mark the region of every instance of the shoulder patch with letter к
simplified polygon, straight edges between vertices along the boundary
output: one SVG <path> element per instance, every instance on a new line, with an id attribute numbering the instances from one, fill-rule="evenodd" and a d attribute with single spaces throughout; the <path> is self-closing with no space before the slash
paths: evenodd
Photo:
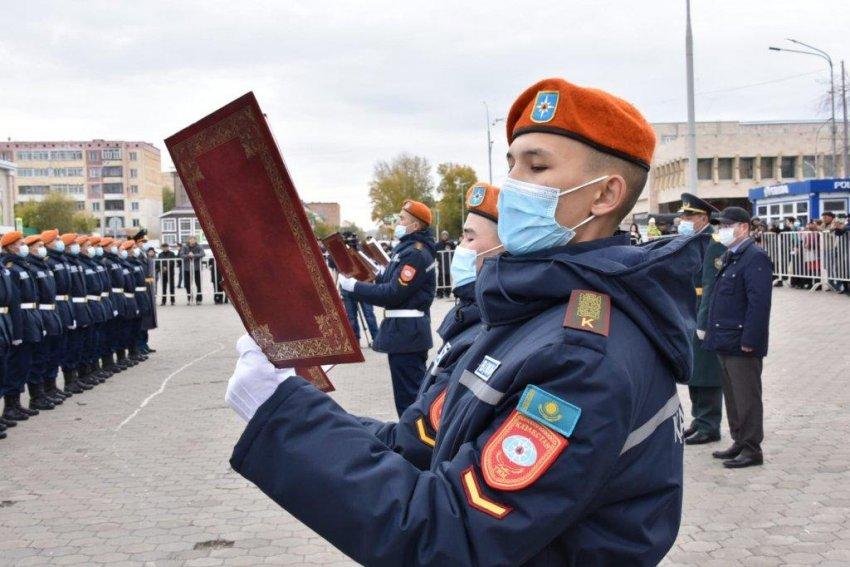
<path id="1" fill-rule="evenodd" d="M 598 292 L 583 290 L 573 290 L 570 296 L 563 325 L 566 328 L 571 328 L 588 331 L 605 336 L 609 336 L 610 324 L 610 296 Z"/>
<path id="2" fill-rule="evenodd" d="M 497 490 L 516 491 L 528 487 L 543 475 L 568 445 L 567 439 L 545 426 L 514 410 L 486 443 L 481 454 L 481 466 L 484 479 L 487 485 Z"/>
<path id="3" fill-rule="evenodd" d="M 405 264 L 402 269 L 400 273 L 399 282 L 405 285 L 412 281 L 416 274 L 416 268 L 409 264 Z"/>
<path id="4" fill-rule="evenodd" d="M 576 406 L 557 397 L 534 385 L 528 385 L 521 396 L 518 406 L 518 411 L 528 417 L 560 433 L 566 437 L 570 437 L 581 415 L 581 409 Z"/>

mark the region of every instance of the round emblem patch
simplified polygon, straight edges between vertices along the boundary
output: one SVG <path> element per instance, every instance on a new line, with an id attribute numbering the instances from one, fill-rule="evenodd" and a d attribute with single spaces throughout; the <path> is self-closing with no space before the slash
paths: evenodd
<path id="1" fill-rule="evenodd" d="M 535 446 L 529 438 L 519 435 L 511 435 L 502 442 L 502 449 L 508 459 L 515 464 L 525 467 L 531 467 L 537 460 L 537 452 Z"/>
<path id="2" fill-rule="evenodd" d="M 473 189 L 469 199 L 468 206 L 472 207 L 476 207 L 481 205 L 484 200 L 486 192 L 486 187 L 476 186 Z"/>

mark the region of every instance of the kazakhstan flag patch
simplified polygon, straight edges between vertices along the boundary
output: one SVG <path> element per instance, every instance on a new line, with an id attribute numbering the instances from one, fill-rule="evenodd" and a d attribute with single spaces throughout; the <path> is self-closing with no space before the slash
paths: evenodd
<path id="1" fill-rule="evenodd" d="M 566 437 L 570 437 L 581 415 L 580 408 L 557 397 L 534 385 L 528 385 L 524 391 L 519 401 L 518 408 L 519 412 L 535 421 L 560 433 Z"/>

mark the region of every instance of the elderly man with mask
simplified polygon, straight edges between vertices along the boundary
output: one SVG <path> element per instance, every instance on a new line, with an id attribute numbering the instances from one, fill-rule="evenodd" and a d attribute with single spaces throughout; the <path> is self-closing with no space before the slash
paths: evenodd
<path id="1" fill-rule="evenodd" d="M 514 102 L 507 119 L 509 177 L 500 190 L 498 235 L 508 254 L 486 259 L 474 286 L 484 327 L 451 372 L 429 469 L 421 470 L 378 439 L 361 422 L 292 371 L 275 369 L 257 348 L 240 339 L 241 356 L 228 387 L 227 400 L 249 423 L 231 458 L 231 466 L 286 509 L 356 561 L 371 565 L 656 565 L 674 543 L 681 517 L 683 471 L 682 412 L 675 386 L 691 376 L 695 307 L 692 277 L 700 257 L 696 238 L 661 239 L 644 247 L 629 246 L 628 235 L 614 234 L 644 188 L 655 144 L 653 128 L 632 105 L 603 91 L 581 87 L 557 78 L 533 84 Z"/>
<path id="2" fill-rule="evenodd" d="M 497 233 L 498 212 L 497 207 L 499 188 L 483 183 L 477 183 L 468 190 L 466 197 L 467 215 L 463 230 L 463 236 L 452 259 L 450 268 L 457 302 L 443 320 L 437 331 L 443 343 L 423 378 L 416 401 L 404 411 L 397 423 L 386 423 L 368 418 L 360 418 L 383 442 L 419 468 L 428 470 L 440 425 L 443 404 L 447 394 L 447 383 L 458 361 L 473 343 L 481 328 L 481 316 L 475 297 L 475 281 L 484 259 L 503 252 Z"/>

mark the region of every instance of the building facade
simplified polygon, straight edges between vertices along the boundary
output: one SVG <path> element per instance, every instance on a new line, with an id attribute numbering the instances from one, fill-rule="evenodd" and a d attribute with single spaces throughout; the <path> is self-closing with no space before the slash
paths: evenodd
<path id="1" fill-rule="evenodd" d="M 201 245 L 207 246 L 206 239 L 181 179 L 175 170 L 162 173 L 164 185 L 173 189 L 175 196 L 175 208 L 160 215 L 161 241 L 170 245 L 184 244 L 190 236 L 196 237 Z"/>
<path id="2" fill-rule="evenodd" d="M 14 215 L 14 199 L 16 166 L 10 161 L 0 159 L 0 224 L 4 227 L 11 227 L 15 226 Z"/>
<path id="3" fill-rule="evenodd" d="M 844 177 L 843 161 L 839 156 L 833 168 L 829 122 L 814 121 L 758 122 L 721 121 L 717 122 L 697 122 L 696 127 L 698 184 L 696 194 L 721 208 L 732 205 L 751 208 L 748 191 L 754 187 L 778 185 L 805 180 Z M 654 127 L 658 142 L 647 184 L 633 211 L 634 219 L 639 221 L 654 213 L 671 213 L 677 211 L 681 203 L 681 192 L 690 191 L 688 187 L 688 123 L 655 123 Z"/>
<path id="4" fill-rule="evenodd" d="M 78 210 L 91 214 L 95 218 L 99 232 L 110 234 L 133 233 L 144 226 L 154 238 L 159 236 L 159 217 L 162 212 L 162 180 L 160 150 L 147 142 L 103 140 L 87 141 L 27 142 L 0 142 L 0 159 L 13 162 L 17 168 L 17 177 L 14 197 L 15 203 L 41 200 L 51 192 L 63 193 L 75 201 Z"/>

